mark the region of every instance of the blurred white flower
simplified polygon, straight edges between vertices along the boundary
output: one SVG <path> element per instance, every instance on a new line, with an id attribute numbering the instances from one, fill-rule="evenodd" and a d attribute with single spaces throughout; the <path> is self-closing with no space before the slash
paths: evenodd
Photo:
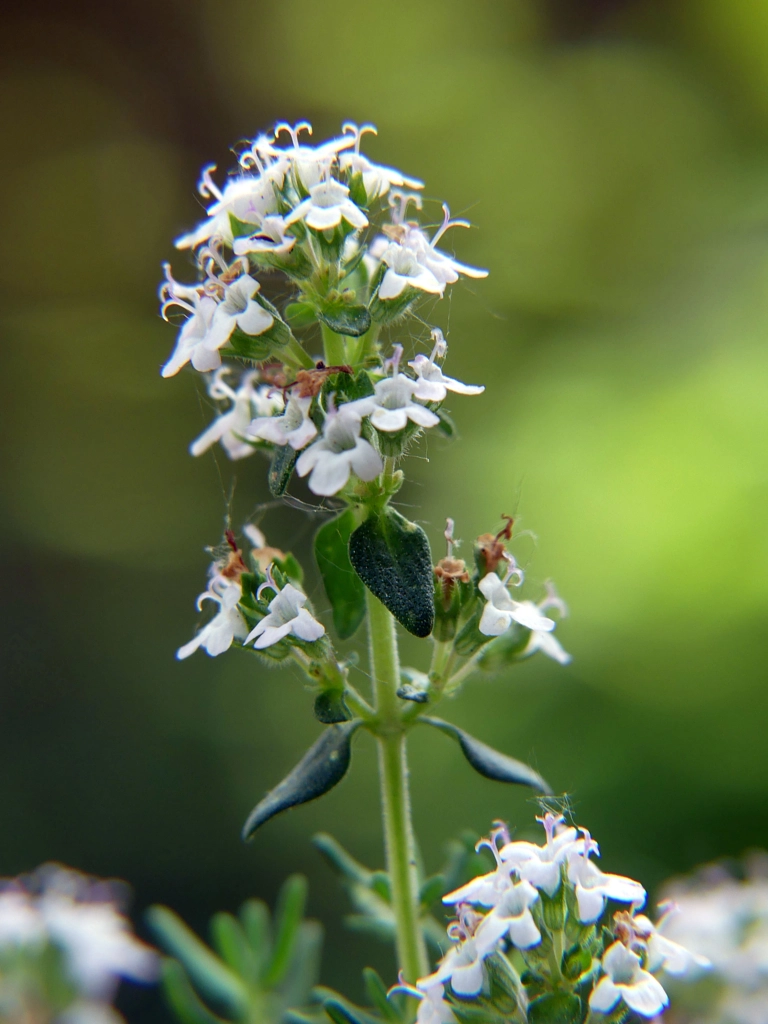
<path id="1" fill-rule="evenodd" d="M 216 200 L 207 208 L 208 219 L 200 224 L 194 231 L 178 238 L 175 243 L 178 249 L 196 248 L 204 243 L 218 238 L 231 245 L 233 238 L 230 214 L 243 223 L 261 226 L 266 216 L 276 212 L 278 204 L 278 190 L 282 185 L 285 169 L 277 164 L 258 175 L 242 175 L 228 180 L 222 192 L 213 180 L 212 175 L 216 168 L 214 164 L 204 168 L 198 188 L 201 195 Z"/>
<path id="2" fill-rule="evenodd" d="M 543 847 L 529 842 L 517 841 L 507 843 L 500 849 L 500 859 L 510 869 L 514 869 L 518 875 L 551 897 L 558 889 L 561 879 L 561 866 L 571 852 L 578 849 L 578 844 L 585 841 L 579 840 L 576 828 L 565 826 L 563 816 L 548 812 L 539 820 L 545 828 L 546 842 Z"/>
<path id="3" fill-rule="evenodd" d="M 284 255 L 292 250 L 297 240 L 293 236 L 286 233 L 289 226 L 284 217 L 277 215 L 270 215 L 263 218 L 258 231 L 246 237 L 235 239 L 233 243 L 233 251 L 238 257 L 252 253 L 268 253 L 279 256 Z"/>
<path id="4" fill-rule="evenodd" d="M 291 395 L 282 415 L 274 416 L 264 414 L 253 420 L 246 433 L 249 437 L 266 440 L 281 446 L 289 445 L 295 450 L 300 450 L 317 436 L 317 428 L 308 414 L 313 400 L 311 397 L 302 398 Z"/>
<path id="5" fill-rule="evenodd" d="M 176 656 L 180 660 L 185 659 L 202 647 L 209 656 L 215 657 L 227 651 L 235 639 L 242 640 L 248 635 L 248 627 L 237 606 L 242 594 L 241 584 L 218 575 L 214 575 L 207 590 L 198 596 L 197 607 L 199 611 L 205 601 L 212 601 L 218 604 L 219 610 L 213 619 L 204 626 L 193 639 L 178 650 Z"/>
<path id="6" fill-rule="evenodd" d="M 487 573 L 477 586 L 486 600 L 479 625 L 480 632 L 487 636 L 499 636 L 508 630 L 513 621 L 533 631 L 548 632 L 555 628 L 555 622 L 542 614 L 538 606 L 530 601 L 515 601 L 509 593 L 505 584 L 495 572 Z"/>
<path id="7" fill-rule="evenodd" d="M 541 940 L 541 934 L 533 919 L 530 908 L 539 898 L 539 894 L 534 886 L 523 880 L 512 885 L 504 891 L 499 900 L 490 912 L 479 925 L 475 933 L 476 945 L 482 956 L 495 950 L 500 939 L 507 937 L 518 949 L 528 949 L 538 944 Z"/>
<path id="8" fill-rule="evenodd" d="M 203 341 L 203 345 L 210 353 L 210 360 L 215 362 L 211 369 L 217 368 L 221 361 L 217 350 L 227 342 L 236 328 L 251 336 L 257 336 L 268 330 L 274 322 L 273 316 L 256 301 L 255 297 L 260 289 L 259 283 L 248 274 L 242 274 L 229 284 L 224 285 L 224 295 L 222 300 L 218 303 L 211 322 L 209 330 Z"/>
<path id="9" fill-rule="evenodd" d="M 395 169 L 374 164 L 359 152 L 361 139 L 364 133 L 377 134 L 375 126 L 366 123 L 359 127 L 352 122 L 346 122 L 342 127 L 342 133 L 351 134 L 354 140 L 354 150 L 339 153 L 339 167 L 349 175 L 361 174 L 366 196 L 369 202 L 386 194 L 391 186 L 405 187 L 419 190 L 425 186 L 420 180 L 408 177 Z"/>
<path id="10" fill-rule="evenodd" d="M 10 888 L 0 893 L 0 948 L 10 945 L 15 946 L 37 945 L 45 941 L 46 935 L 45 926 L 39 911 L 29 894 L 20 889 Z"/>
<path id="11" fill-rule="evenodd" d="M 304 641 L 315 641 L 325 634 L 325 628 L 303 607 L 308 597 L 288 582 L 275 596 L 268 605 L 268 613 L 247 635 L 245 644 L 253 642 L 256 649 L 265 649 L 290 634 Z M 268 586 L 275 590 L 275 585 L 270 581 L 259 587 L 259 593 Z"/>
<path id="12" fill-rule="evenodd" d="M 590 995 L 589 1004 L 592 1010 L 605 1014 L 611 1012 L 621 1000 L 632 1010 L 642 1016 L 650 1018 L 655 1017 L 665 1009 L 669 1002 L 668 996 L 660 983 L 647 971 L 642 969 L 640 959 L 620 942 L 616 942 L 611 945 L 602 958 L 601 964 L 604 974 Z"/>
<path id="13" fill-rule="evenodd" d="M 282 411 L 284 403 L 280 391 L 268 385 L 255 386 L 258 379 L 258 371 L 250 371 L 243 374 L 236 392 L 224 379 L 230 371 L 230 367 L 221 367 L 214 375 L 208 386 L 209 396 L 218 401 L 227 400 L 231 403 L 230 409 L 219 415 L 207 429 L 189 446 L 192 456 L 200 456 L 217 442 L 221 443 L 232 460 L 238 460 L 251 455 L 255 449 L 245 438 L 254 417 L 268 417 Z"/>

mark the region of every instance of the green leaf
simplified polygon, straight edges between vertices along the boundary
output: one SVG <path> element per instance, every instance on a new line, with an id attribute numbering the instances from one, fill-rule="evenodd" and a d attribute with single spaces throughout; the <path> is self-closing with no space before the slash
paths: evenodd
<path id="1" fill-rule="evenodd" d="M 424 297 L 424 292 L 407 285 L 397 297 L 385 300 L 381 300 L 378 295 L 378 289 L 372 296 L 369 308 L 372 319 L 376 322 L 383 324 L 391 323 L 404 315 L 410 306 L 420 297 Z"/>
<path id="2" fill-rule="evenodd" d="M 239 915 L 254 959 L 257 972 L 261 972 L 271 957 L 272 941 L 270 913 L 268 907 L 262 900 L 250 899 L 244 903 L 240 909 Z"/>
<path id="3" fill-rule="evenodd" d="M 321 923 L 315 920 L 304 920 L 300 925 L 294 948 L 294 952 L 290 970 L 280 989 L 284 1006 L 304 1006 L 309 1000 L 312 988 L 317 984 L 320 972 L 320 963 L 324 933 Z"/>
<path id="4" fill-rule="evenodd" d="M 352 716 L 345 704 L 343 691 L 337 690 L 327 690 L 317 694 L 314 703 L 314 714 L 317 719 L 324 724 L 334 724 L 350 720 Z"/>
<path id="5" fill-rule="evenodd" d="M 417 637 L 430 636 L 434 622 L 433 572 L 429 542 L 423 530 L 388 506 L 379 514 L 373 514 L 351 533 L 349 544 L 350 561 L 365 584 L 407 630 Z"/>
<path id="6" fill-rule="evenodd" d="M 281 497 L 286 491 L 292 475 L 299 454 L 289 445 L 275 447 L 268 474 L 268 484 L 271 494 L 275 497 Z"/>
<path id="7" fill-rule="evenodd" d="M 245 359 L 260 362 L 268 359 L 273 350 L 272 339 L 265 334 L 252 336 L 245 333 L 237 326 L 229 338 L 229 343 L 237 355 Z"/>
<path id="8" fill-rule="evenodd" d="M 326 833 L 317 833 L 312 839 L 313 845 L 322 853 L 333 869 L 339 873 L 347 881 L 368 887 L 373 873 L 357 861 L 330 835 Z"/>
<path id="9" fill-rule="evenodd" d="M 280 892 L 275 913 L 276 935 L 274 950 L 271 960 L 262 978 L 262 984 L 266 987 L 274 987 L 280 983 L 285 976 L 290 965 L 303 916 L 307 895 L 307 881 L 302 875 L 293 875 L 286 880 Z"/>
<path id="10" fill-rule="evenodd" d="M 237 1017 L 245 1012 L 248 1003 L 247 992 L 243 982 L 211 952 L 209 948 L 199 939 L 173 911 L 164 906 L 152 906 L 147 915 L 149 924 L 164 949 L 182 963 L 192 981 L 204 995 L 227 1007 Z"/>
<path id="11" fill-rule="evenodd" d="M 572 993 L 564 992 L 555 992 L 543 995 L 532 1001 L 528 1008 L 528 1021 L 532 1024 L 581 1024 L 582 1016 L 582 1004 L 578 996 Z"/>
<path id="12" fill-rule="evenodd" d="M 170 959 L 165 959 L 162 966 L 162 979 L 164 994 L 174 1014 L 182 1024 L 226 1024 L 222 1019 L 214 1014 L 204 1005 L 195 992 L 183 968 L 177 961 Z"/>
<path id="13" fill-rule="evenodd" d="M 332 607 L 334 627 L 341 639 L 347 639 L 353 635 L 365 617 L 365 589 L 349 558 L 349 539 L 356 525 L 355 511 L 349 508 L 340 515 L 322 525 L 315 536 L 315 555 L 327 595 Z"/>
<path id="14" fill-rule="evenodd" d="M 425 908 L 429 908 L 432 904 L 436 902 L 447 892 L 445 877 L 441 874 L 437 874 L 425 880 L 420 889 L 419 894 L 419 901 Z"/>
<path id="15" fill-rule="evenodd" d="M 213 917 L 211 923 L 211 933 L 214 947 L 224 962 L 240 977 L 244 979 L 253 979 L 255 972 L 256 964 L 245 934 L 239 922 L 233 915 L 221 911 Z"/>
<path id="16" fill-rule="evenodd" d="M 397 1006 L 387 997 L 388 989 L 378 973 L 371 966 L 363 969 L 363 975 L 366 992 L 371 1003 L 385 1019 L 392 1021 L 400 1021 L 401 1014 Z"/>
<path id="17" fill-rule="evenodd" d="M 526 785 L 545 794 L 551 794 L 552 790 L 540 775 L 531 767 L 498 751 L 472 736 L 458 727 L 439 718 L 422 716 L 418 721 L 432 726 L 456 739 L 466 759 L 478 773 L 488 778 L 502 782 Z"/>
<path id="18" fill-rule="evenodd" d="M 316 323 L 317 319 L 315 309 L 311 304 L 304 302 L 294 302 L 287 305 L 284 311 L 284 316 L 292 330 L 304 328 Z"/>
<path id="19" fill-rule="evenodd" d="M 345 336 L 359 337 L 367 332 L 371 324 L 371 317 L 366 305 L 350 305 L 340 299 L 333 302 L 329 302 L 317 311 L 317 318 L 336 333 Z"/>
<path id="20" fill-rule="evenodd" d="M 249 840 L 260 826 L 277 814 L 291 807 L 299 805 L 323 795 L 340 782 L 349 767 L 352 735 L 363 722 L 357 719 L 343 724 L 329 726 L 321 735 L 296 766 L 277 787 L 265 796 L 248 817 L 242 833 L 244 840 Z"/>
<path id="21" fill-rule="evenodd" d="M 451 416 L 441 408 L 433 409 L 440 421 L 436 426 L 437 431 L 445 437 L 454 441 L 458 436 L 458 431 L 455 423 Z"/>

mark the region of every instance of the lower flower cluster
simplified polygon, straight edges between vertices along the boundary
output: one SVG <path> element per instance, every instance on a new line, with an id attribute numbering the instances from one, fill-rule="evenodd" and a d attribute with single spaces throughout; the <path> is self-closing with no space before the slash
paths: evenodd
<path id="1" fill-rule="evenodd" d="M 647 898 L 642 884 L 629 878 L 604 872 L 591 860 L 600 850 L 587 831 L 566 825 L 563 817 L 549 812 L 539 819 L 545 830 L 544 845 L 512 840 L 502 824 L 477 846 L 490 849 L 497 867 L 442 898 L 457 912 L 447 932 L 451 945 L 434 972 L 406 989 L 420 998 L 418 1024 L 470 1024 L 523 1021 L 577 1024 L 588 1019 L 620 1021 L 630 1014 L 652 1019 L 664 1011 L 670 1000 L 656 974 L 683 975 L 706 970 L 710 962 L 667 936 L 667 913 L 655 924 L 640 911 Z"/>
<path id="2" fill-rule="evenodd" d="M 0 1020 L 16 1022 L 61 1021 L 70 1024 L 114 1024 L 121 1019 L 110 1005 L 120 978 L 146 983 L 157 979 L 159 964 L 157 954 L 134 937 L 128 919 L 120 912 L 114 884 L 91 878 L 50 863 L 28 876 L 0 881 Z"/>

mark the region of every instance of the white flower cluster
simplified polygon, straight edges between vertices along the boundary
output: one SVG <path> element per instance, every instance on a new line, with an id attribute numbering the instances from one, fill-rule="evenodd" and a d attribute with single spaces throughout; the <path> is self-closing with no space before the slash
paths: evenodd
<path id="1" fill-rule="evenodd" d="M 232 537 L 228 532 L 229 556 L 225 559 L 217 559 L 209 566 L 209 587 L 196 598 L 198 611 L 207 600 L 219 606 L 216 614 L 191 640 L 177 651 L 177 658 L 182 661 L 202 647 L 212 658 L 226 652 L 237 639 L 243 646 L 252 643 L 255 648 L 261 650 L 272 646 L 289 635 L 307 643 L 319 640 L 325 633 L 325 627 L 304 607 L 308 597 L 289 581 L 281 585 L 276 582 L 270 564 L 265 565 L 266 579 L 255 592 L 256 605 L 249 613 L 259 620 L 252 629 L 247 621 L 243 598 L 242 576 L 249 571 Z M 248 526 L 244 531 L 252 544 L 251 558 L 258 566 L 263 561 L 262 554 L 282 556 L 282 552 L 267 547 L 263 534 L 256 527 Z M 256 610 L 264 592 L 273 594 L 264 610 Z"/>
<path id="2" fill-rule="evenodd" d="M 505 634 L 516 623 L 531 631 L 530 638 L 521 656 L 527 656 L 540 650 L 551 658 L 564 665 L 571 661 L 571 657 L 553 635 L 557 622 L 543 613 L 554 608 L 562 618 L 567 614 L 567 605 L 557 594 L 552 584 L 548 583 L 545 598 L 537 604 L 529 600 L 518 601 L 511 597 L 508 587 L 514 578 L 516 586 L 523 582 L 523 575 L 510 558 L 508 572 L 503 580 L 494 572 L 489 572 L 479 581 L 478 588 L 486 601 L 478 627 L 482 635 L 494 637 Z"/>
<path id="3" fill-rule="evenodd" d="M 443 898 L 443 902 L 456 907 L 457 919 L 447 930 L 453 944 L 433 974 L 418 981 L 412 993 L 421 997 L 419 1024 L 444 1024 L 454 1018 L 445 992 L 448 985 L 452 996 L 470 1000 L 488 991 L 487 958 L 506 949 L 517 950 L 529 967 L 535 967 L 537 949 L 552 940 L 542 904 L 560 897 L 562 907 L 573 905 L 576 928 L 583 933 L 590 925 L 598 926 L 610 901 L 629 905 L 630 910 L 615 915 L 613 932 L 616 940 L 602 950 L 600 958 L 594 957 L 578 982 L 592 978 L 589 1006 L 596 1013 L 609 1014 L 620 1005 L 650 1019 L 663 1011 L 668 1002 L 667 994 L 653 972 L 664 971 L 681 974 L 707 963 L 662 933 L 645 915 L 636 913 L 645 903 L 646 893 L 641 884 L 627 877 L 602 872 L 590 858 L 600 851 L 586 830 L 566 826 L 562 817 L 547 812 L 541 820 L 547 837 L 543 846 L 523 841 L 510 841 L 505 828 L 500 828 L 477 846 L 488 846 L 496 861 L 496 870 L 475 879 Z"/>
<path id="4" fill-rule="evenodd" d="M 108 1020 L 113 1015 L 109 1005 L 120 978 L 141 982 L 155 981 L 158 973 L 158 958 L 154 951 L 134 937 L 128 919 L 118 910 L 114 889 L 110 884 L 89 878 L 58 865 L 48 864 L 29 876 L 0 882 L 0 996 L 3 1002 L 17 1000 L 24 1006 L 25 987 L 38 972 L 44 972 L 36 983 L 35 999 L 53 983 L 43 975 L 50 969 L 43 954 L 49 946 L 59 951 L 65 975 L 64 982 L 72 991 L 66 1007 L 60 1007 L 62 1019 L 73 1022 Z"/>
<path id="5" fill-rule="evenodd" d="M 667 917 L 665 932 L 670 938 L 689 947 L 712 963 L 711 977 L 707 977 L 704 1007 L 682 1012 L 681 1020 L 697 1024 L 764 1024 L 768 1019 L 768 856 L 764 854 L 751 857 L 744 878 L 737 878 L 723 867 L 713 866 L 705 869 L 692 879 L 672 882 L 664 893 L 670 898 L 671 909 Z"/>
<path id="6" fill-rule="evenodd" d="M 213 375 L 208 387 L 210 396 L 218 401 L 227 401 L 230 405 L 191 446 L 192 454 L 198 456 L 219 440 L 232 460 L 242 458 L 266 444 L 291 447 L 301 454 L 296 463 L 296 471 L 301 478 L 309 475 L 309 487 L 317 496 L 337 495 L 347 484 L 352 474 L 364 481 L 374 480 L 383 471 L 383 461 L 376 446 L 362 434 L 370 423 L 369 435 L 374 442 L 377 433 L 394 434 L 405 430 L 409 423 L 423 429 L 437 426 L 440 417 L 424 403 L 441 403 L 449 391 L 464 395 L 477 395 L 483 393 L 483 386 L 467 385 L 444 374 L 440 365 L 447 353 L 447 346 L 438 328 L 432 332 L 434 344 L 430 357 L 420 353 L 408 365 L 415 371 L 413 377 L 399 370 L 399 354 L 385 366 L 370 373 L 372 395 L 337 405 L 333 393 L 323 401 L 320 396 L 294 394 L 290 385 L 282 391 L 273 385 L 259 382 L 259 370 L 244 373 L 236 390 L 224 381 L 229 368 L 222 367 Z M 313 372 L 319 377 L 326 372 L 322 369 Z M 318 431 L 315 420 L 323 424 Z"/>

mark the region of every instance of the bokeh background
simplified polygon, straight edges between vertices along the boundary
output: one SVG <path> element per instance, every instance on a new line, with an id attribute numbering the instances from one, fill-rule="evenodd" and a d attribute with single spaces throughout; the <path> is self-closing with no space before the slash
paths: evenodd
<path id="1" fill-rule="evenodd" d="M 462 283 L 428 315 L 450 332 L 450 373 L 488 386 L 485 397 L 452 403 L 464 438 L 450 447 L 430 439 L 407 467 L 414 481 L 402 498 L 437 543 L 447 513 L 468 541 L 512 512 L 539 538 L 522 537 L 517 551 L 533 579 L 555 578 L 573 613 L 558 634 L 575 657 L 568 669 L 538 658 L 506 677 L 472 683 L 446 713 L 478 736 L 540 767 L 602 842 L 604 865 L 654 884 L 701 861 L 768 844 L 767 642 L 768 582 L 768 7 L 754 0 L 425 0 L 351 5 L 340 0 L 112 0 L 41 0 L 34 8 L 6 5 L 2 34 L 0 191 L 2 376 L 2 586 L 0 590 L 0 874 L 13 874 L 50 858 L 133 883 L 137 919 L 152 900 L 168 901 L 201 928 L 209 913 L 257 894 L 271 900 L 282 877 L 298 869 L 311 876 L 311 910 L 327 922 L 324 980 L 357 995 L 359 970 L 367 959 L 391 971 L 389 956 L 367 939 L 344 947 L 345 900 L 308 838 L 323 827 L 372 866 L 382 863 L 373 744 L 361 737 L 350 777 L 328 797 L 271 823 L 248 848 L 237 837 L 244 816 L 320 731 L 301 681 L 290 671 L 264 671 L 248 655 L 175 662 L 174 650 L 191 636 L 207 564 L 204 545 L 218 542 L 228 511 L 236 525 L 267 497 L 257 459 L 233 467 L 220 455 L 191 460 L 185 447 L 211 417 L 195 374 L 159 379 L 175 333 L 157 317 L 155 290 L 174 237 L 201 217 L 195 185 L 201 164 L 230 165 L 229 145 L 281 119 L 309 118 L 322 138 L 348 118 L 377 122 L 380 137 L 365 144 L 370 155 L 427 180 L 427 196 L 446 199 L 476 227 L 451 239 L 461 259 L 492 268 L 488 281 Z M 482 832 L 495 816 L 528 823 L 534 810 L 526 795 L 474 777 L 449 740 L 426 732 L 412 739 L 414 811 L 426 861 L 436 869 L 446 840 L 466 826 Z M 314 520 L 297 511 L 276 509 L 262 521 L 272 543 L 291 547 L 308 562 Z M 159 996 L 126 996 L 133 1016 L 164 1018 Z M 405 659 L 423 667 L 424 652 L 412 642 Z"/>

